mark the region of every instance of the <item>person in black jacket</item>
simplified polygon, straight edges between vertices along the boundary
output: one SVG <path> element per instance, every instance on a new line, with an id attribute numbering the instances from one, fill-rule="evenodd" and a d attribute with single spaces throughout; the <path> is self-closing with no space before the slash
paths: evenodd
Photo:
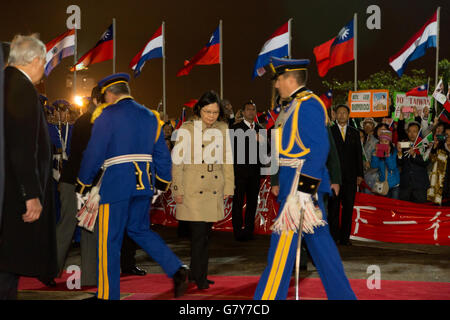
<path id="1" fill-rule="evenodd" d="M 259 150 L 258 143 L 259 137 L 258 133 L 261 128 L 254 120 L 257 113 L 256 106 L 253 102 L 246 102 L 243 106 L 242 111 L 244 119 L 231 127 L 234 131 L 234 162 L 235 192 L 233 197 L 232 216 L 233 231 L 235 239 L 239 241 L 245 241 L 253 239 L 254 225 L 261 177 L 260 173 L 261 167 L 261 163 L 259 160 Z M 242 215 L 244 200 L 246 196 L 245 220 Z"/>
<path id="2" fill-rule="evenodd" d="M 35 86 L 44 74 L 46 47 L 37 37 L 17 35 L 11 44 L 8 66 L 4 71 L 5 76 L 4 105 L 5 176 L 5 190 L 3 206 L 2 223 L 0 231 L 0 300 L 17 298 L 18 280 L 20 276 L 35 277 L 45 282 L 56 275 L 55 215 L 53 205 L 53 188 L 51 178 L 51 146 L 43 109 Z"/>
<path id="3" fill-rule="evenodd" d="M 348 125 L 350 109 L 345 105 L 338 105 L 336 109 L 337 123 L 331 129 L 336 145 L 338 151 L 342 176 L 342 184 L 338 195 L 330 198 L 329 203 L 328 222 L 330 227 L 330 231 L 335 241 L 343 245 L 351 245 L 349 238 L 351 231 L 353 208 L 357 187 L 363 181 L 363 171 L 362 150 L 360 140 L 360 135 L 358 130 Z M 339 225 L 339 213 L 342 204 L 342 212 L 341 225 Z"/>
<path id="4" fill-rule="evenodd" d="M 397 146 L 398 163 L 401 168 L 400 181 L 400 187 L 399 200 L 410 201 L 417 203 L 422 203 L 427 201 L 427 190 L 430 185 L 427 168 L 429 161 L 425 161 L 420 153 L 412 147 L 403 148 L 400 142 Z M 413 121 L 408 123 L 406 131 L 410 145 L 411 146 L 416 140 L 420 130 L 420 123 Z"/>

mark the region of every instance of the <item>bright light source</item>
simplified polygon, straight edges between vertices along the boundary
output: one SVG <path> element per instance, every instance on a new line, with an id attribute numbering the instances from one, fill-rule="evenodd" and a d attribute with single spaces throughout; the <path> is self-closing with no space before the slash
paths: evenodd
<path id="1" fill-rule="evenodd" d="M 84 106 L 83 105 L 83 98 L 80 96 L 76 95 L 74 98 L 74 100 L 75 104 L 79 106 L 80 107 Z"/>

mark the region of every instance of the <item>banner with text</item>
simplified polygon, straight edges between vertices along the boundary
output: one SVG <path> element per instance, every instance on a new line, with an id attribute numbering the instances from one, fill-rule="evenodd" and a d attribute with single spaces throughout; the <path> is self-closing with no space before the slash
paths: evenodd
<path id="1" fill-rule="evenodd" d="M 440 206 L 429 204 L 417 204 L 410 202 L 395 200 L 379 196 L 357 193 L 354 205 L 351 238 L 372 240 L 384 242 L 421 244 L 450 245 L 450 207 Z M 270 191 L 270 178 L 261 179 L 259 198 L 255 219 L 255 234 L 271 234 L 270 228 L 277 215 L 279 205 Z M 178 226 L 175 216 L 176 206 L 169 190 L 158 197 L 150 211 L 152 224 L 158 224 L 168 226 Z M 232 198 L 225 200 L 225 208 L 224 219 L 215 223 L 212 229 L 220 231 L 232 231 Z M 245 203 L 242 211 L 245 212 Z"/>
<path id="2" fill-rule="evenodd" d="M 350 108 L 350 117 L 354 118 L 373 117 L 384 117 L 388 116 L 389 108 L 389 90 L 363 90 L 361 91 L 349 91 L 348 100 L 348 104 Z"/>
<path id="3" fill-rule="evenodd" d="M 405 115 L 405 113 L 414 114 L 414 108 L 416 108 L 418 112 L 418 115 L 422 117 L 425 109 L 425 115 L 429 115 L 430 110 L 430 106 L 432 106 L 432 96 L 430 95 L 426 97 L 406 96 L 406 93 L 402 92 L 395 92 L 394 94 L 393 101 L 395 109 L 395 118 L 398 119 L 402 110 Z"/>

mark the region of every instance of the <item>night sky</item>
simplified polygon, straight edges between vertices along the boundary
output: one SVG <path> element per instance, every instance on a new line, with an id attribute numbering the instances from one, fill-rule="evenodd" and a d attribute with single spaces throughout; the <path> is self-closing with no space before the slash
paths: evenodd
<path id="1" fill-rule="evenodd" d="M 219 65 L 196 66 L 188 76 L 176 77 L 176 73 L 183 65 L 184 60 L 192 58 L 207 42 L 222 18 L 223 22 L 224 98 L 230 99 L 236 111 L 246 100 L 252 99 L 261 111 L 266 109 L 270 104 L 271 89 L 268 75 L 251 80 L 254 63 L 264 43 L 277 28 L 292 18 L 292 58 L 307 58 L 311 60 L 308 87 L 319 95 L 327 90 L 320 81 L 336 78 L 345 81 L 353 80 L 353 62 L 334 68 L 323 78 L 319 78 L 312 48 L 336 36 L 340 29 L 352 19 L 354 13 L 358 13 L 358 79 L 363 80 L 371 74 L 381 70 L 392 70 L 388 63 L 389 57 L 395 54 L 422 26 L 441 5 L 441 19 L 440 58 L 450 59 L 450 3 L 446 0 L 422 0 L 370 1 L 360 0 L 268 1 L 264 0 L 254 1 L 139 1 L 135 0 L 117 1 L 25 1 L 3 2 L 0 14 L 0 41 L 10 41 L 16 33 L 39 32 L 44 44 L 66 31 L 66 8 L 74 3 L 81 7 L 81 29 L 78 33 L 78 58 L 92 47 L 115 18 L 117 23 L 117 60 L 116 71 L 132 73 L 128 66 L 131 60 L 159 27 L 164 20 L 166 24 L 166 48 L 167 110 L 170 117 L 177 118 L 181 111 L 183 103 L 200 96 L 204 92 L 211 89 L 220 92 Z M 148 60 L 139 77 L 130 81 L 132 94 L 138 102 L 154 108 L 162 98 L 162 59 Z M 66 97 L 66 78 L 69 66 L 73 63 L 73 57 L 68 57 L 56 68 L 45 81 L 46 94 L 51 101 Z M 424 68 L 434 83 L 435 48 L 428 50 L 425 56 L 409 64 L 407 71 Z M 370 30 L 366 28 L 367 7 L 374 4 L 381 7 L 381 30 Z M 112 60 L 90 66 L 85 74 L 98 80 L 112 73 Z"/>

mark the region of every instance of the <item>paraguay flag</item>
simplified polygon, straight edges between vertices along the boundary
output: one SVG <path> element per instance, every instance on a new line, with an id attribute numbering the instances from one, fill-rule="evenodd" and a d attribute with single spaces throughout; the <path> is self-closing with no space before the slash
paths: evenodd
<path id="1" fill-rule="evenodd" d="M 426 84 L 419 86 L 410 90 L 407 93 L 406 91 L 406 96 L 407 96 L 426 97 L 428 94 L 428 85 Z"/>
<path id="2" fill-rule="evenodd" d="M 214 32 L 206 46 L 201 49 L 191 60 L 186 60 L 184 63 L 184 67 L 179 70 L 176 76 L 188 75 L 192 69 L 196 65 L 207 65 L 216 64 L 220 63 L 220 25 Z"/>
<path id="3" fill-rule="evenodd" d="M 285 24 L 275 31 L 275 32 L 264 44 L 259 54 L 255 64 L 252 79 L 253 79 L 257 76 L 262 76 L 266 71 L 264 67 L 270 64 L 270 57 L 275 57 L 280 58 L 287 57 L 289 54 L 290 37 L 289 22 L 286 22 Z"/>
<path id="4" fill-rule="evenodd" d="M 353 20 L 342 28 L 336 37 L 314 48 L 313 52 L 316 58 L 319 76 L 324 77 L 330 69 L 348 62 L 354 60 L 354 22 Z"/>
<path id="5" fill-rule="evenodd" d="M 134 57 L 130 63 L 129 67 L 134 71 L 134 76 L 137 77 L 140 73 L 146 61 L 151 59 L 158 58 L 162 58 L 164 51 L 163 45 L 164 41 L 162 33 L 162 25 L 153 35 L 142 50 Z"/>
<path id="6" fill-rule="evenodd" d="M 436 47 L 437 31 L 437 10 L 434 14 L 420 30 L 410 39 L 398 53 L 393 56 L 389 58 L 389 62 L 392 68 L 396 71 L 399 76 L 402 76 L 409 62 L 417 59 L 421 57 L 425 54 L 426 49 L 432 47 Z"/>
<path id="7" fill-rule="evenodd" d="M 45 75 L 48 76 L 53 69 L 59 64 L 62 59 L 74 55 L 75 43 L 75 29 L 71 29 L 46 44 L 46 48 L 47 52 L 46 57 L 45 71 Z"/>
<path id="8" fill-rule="evenodd" d="M 114 59 L 113 58 L 113 43 L 114 39 L 113 30 L 113 25 L 110 25 L 108 29 L 104 32 L 101 38 L 94 47 L 85 54 L 79 59 L 75 65 L 76 70 L 81 70 L 92 64 Z M 71 70 L 73 72 L 73 66 Z"/>

